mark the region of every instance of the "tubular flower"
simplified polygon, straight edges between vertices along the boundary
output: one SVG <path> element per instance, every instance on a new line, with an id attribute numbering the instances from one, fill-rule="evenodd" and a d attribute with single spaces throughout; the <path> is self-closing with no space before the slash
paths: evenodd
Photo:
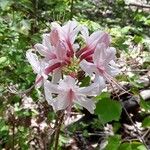
<path id="1" fill-rule="evenodd" d="M 112 76 L 116 76 L 119 72 L 119 70 L 115 63 L 115 56 L 116 52 L 115 48 L 111 47 L 108 47 L 108 49 L 104 43 L 100 43 L 102 44 L 98 44 L 98 47 L 97 45 L 95 52 L 94 50 L 93 59 L 93 63 L 89 62 L 88 62 L 85 60 L 81 61 L 80 66 L 83 70 L 91 76 L 92 76 L 94 72 L 95 74 L 96 81 L 99 77 L 100 76 L 107 80 L 111 82 L 112 78 L 113 80 Z"/>
<path id="2" fill-rule="evenodd" d="M 80 28 L 81 27 L 77 26 L 77 22 L 75 21 L 68 21 L 65 25 L 61 27 L 60 25 L 55 22 L 56 23 L 52 23 L 52 30 L 50 34 L 50 40 L 52 44 L 52 45 L 56 46 L 59 41 L 60 40 L 65 42 L 67 51 L 67 55 L 72 57 L 74 54 L 74 43 L 77 35 L 80 29 Z"/>
<path id="3" fill-rule="evenodd" d="M 61 27 L 59 24 L 55 23 L 52 24 L 52 31 L 48 34 L 44 34 L 43 36 L 43 40 L 42 44 L 37 43 L 34 47 L 43 58 L 44 59 L 40 59 L 46 62 L 48 64 L 47 67 L 43 68 L 42 69 L 43 75 L 42 75 L 38 73 L 40 72 L 35 71 L 38 75 L 36 82 L 36 84 L 41 83 L 42 80 L 44 75 L 48 76 L 46 75 L 53 74 L 53 78 L 52 76 L 54 82 L 58 82 L 62 75 L 61 74 L 62 67 L 70 64 L 74 54 L 73 45 L 78 32 L 79 32 L 79 28 L 76 21 L 69 21 L 68 23 Z M 29 61 L 28 56 L 30 55 L 35 56 L 38 58 L 36 54 L 32 53 L 31 55 L 31 53 L 27 51 L 27 58 Z M 32 60 L 28 62 L 33 66 Z M 37 65 L 37 69 L 39 66 L 40 65 Z"/>
<path id="4" fill-rule="evenodd" d="M 93 97 L 100 93 L 105 87 L 105 80 L 116 84 L 115 80 L 113 80 L 113 76 L 117 75 L 120 72 L 115 63 L 115 56 L 116 52 L 114 47 L 109 47 L 110 43 L 110 37 L 107 33 L 100 31 L 95 32 L 90 35 L 87 28 L 79 25 L 76 21 L 68 21 L 65 25 L 61 26 L 55 22 L 52 25 L 51 32 L 43 35 L 43 39 L 42 43 L 35 44 L 34 49 L 27 51 L 26 56 L 34 71 L 37 75 L 35 83 L 36 87 L 43 85 L 46 99 L 53 108 L 55 112 L 59 110 L 63 110 L 66 109 L 69 113 L 74 103 L 78 104 L 87 109 L 90 113 L 94 113 L 95 104 L 93 100 L 92 101 Z M 91 85 L 84 87 L 80 87 L 83 78 L 86 72 L 90 77 L 95 76 L 94 81 L 91 77 L 89 82 Z M 81 37 L 86 44 L 81 45 L 82 49 L 76 41 L 80 40 Z M 76 39 L 79 34 L 80 38 Z"/>
<path id="5" fill-rule="evenodd" d="M 87 28 L 86 27 L 82 27 L 81 33 L 83 38 L 85 41 L 86 46 L 82 48 L 82 49 L 78 51 L 76 55 L 78 56 L 76 57 L 80 57 L 80 60 L 86 59 L 88 60 L 94 52 L 98 44 L 102 43 L 106 43 L 104 44 L 108 47 L 110 43 L 110 36 L 106 33 L 101 31 L 97 31 L 93 33 L 90 35 L 89 36 L 89 32 Z"/>
<path id="6" fill-rule="evenodd" d="M 70 111 L 70 109 L 74 103 L 78 104 L 87 109 L 90 113 L 94 113 L 95 105 L 94 101 L 87 97 L 88 96 L 95 96 L 100 93 L 100 91 L 104 88 L 104 84 L 102 81 L 101 85 L 101 89 L 99 89 L 97 84 L 94 83 L 87 87 L 80 87 L 76 85 L 75 79 L 70 76 L 66 76 L 66 78 L 65 79 L 60 81 L 59 84 L 60 85 L 52 84 L 51 82 L 47 81 L 46 80 L 44 84 L 45 92 L 46 99 L 50 105 L 52 105 L 53 108 L 55 112 L 59 110 L 61 110 L 69 108 Z M 51 99 L 51 97 L 49 95 L 50 93 L 57 94 L 57 95 L 55 98 Z"/>

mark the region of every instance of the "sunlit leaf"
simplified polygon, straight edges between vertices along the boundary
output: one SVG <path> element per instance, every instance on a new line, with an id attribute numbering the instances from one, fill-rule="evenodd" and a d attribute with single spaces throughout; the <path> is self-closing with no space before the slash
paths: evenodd
<path id="1" fill-rule="evenodd" d="M 108 143 L 104 150 L 117 150 L 118 149 L 120 144 L 120 140 L 121 140 L 119 135 L 114 135 L 116 136 L 110 136 L 108 139 Z"/>
<path id="2" fill-rule="evenodd" d="M 109 122 L 113 120 L 114 120 L 118 121 L 120 117 L 121 113 L 122 110 L 121 105 L 118 101 L 114 101 L 109 98 L 102 98 L 101 101 L 100 99 L 96 105 L 95 113 L 98 115 L 100 115 L 100 117 L 104 124 L 105 123 Z"/>
<path id="3" fill-rule="evenodd" d="M 142 122 L 142 126 L 145 127 L 150 127 L 150 116 L 146 117 Z"/>

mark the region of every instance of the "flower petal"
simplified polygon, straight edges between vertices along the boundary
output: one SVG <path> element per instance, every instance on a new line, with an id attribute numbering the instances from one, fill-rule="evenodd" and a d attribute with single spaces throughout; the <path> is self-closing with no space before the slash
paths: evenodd
<path id="1" fill-rule="evenodd" d="M 38 59 L 38 56 L 36 54 L 32 53 L 32 50 L 31 49 L 26 52 L 26 57 L 31 65 L 33 70 L 34 70 L 34 73 L 39 73 L 40 71 L 40 63 Z"/>
<path id="2" fill-rule="evenodd" d="M 43 39 L 42 44 L 50 50 L 52 49 L 52 46 L 50 40 L 50 34 L 43 34 Z"/>
<path id="3" fill-rule="evenodd" d="M 55 112 L 59 111 L 60 110 L 66 109 L 70 104 L 68 103 L 67 96 L 65 93 L 64 95 L 60 95 L 57 97 L 53 99 L 51 104 Z"/>
<path id="4" fill-rule="evenodd" d="M 39 74 L 38 74 L 35 81 L 35 88 L 37 89 L 41 87 L 43 83 L 43 77 Z"/>
<path id="5" fill-rule="evenodd" d="M 52 100 L 52 91 L 50 90 L 49 81 L 48 80 L 44 80 L 44 89 L 45 99 L 47 100 L 48 104 L 50 104 L 51 106 Z"/>
<path id="6" fill-rule="evenodd" d="M 94 101 L 88 98 L 82 96 L 78 96 L 76 100 L 75 99 L 75 103 L 79 104 L 80 105 L 85 108 L 92 114 L 94 113 L 94 109 L 96 108 Z"/>
<path id="7" fill-rule="evenodd" d="M 81 35 L 83 39 L 84 39 L 86 43 L 88 43 L 89 33 L 88 28 L 86 26 L 82 26 L 81 29 L 81 34 L 83 35 Z"/>
<path id="8" fill-rule="evenodd" d="M 87 44 L 89 46 L 92 48 L 94 48 L 97 44 L 103 33 L 102 31 L 97 31 L 93 33 L 92 33 L 88 39 Z"/>
<path id="9" fill-rule="evenodd" d="M 106 61 L 109 62 L 112 60 L 115 60 L 116 55 L 115 57 L 116 53 L 116 49 L 113 47 L 109 47 L 111 48 L 107 48 L 106 51 L 107 57 Z"/>
<path id="10" fill-rule="evenodd" d="M 74 78 L 70 76 L 66 76 L 63 80 L 59 82 L 59 86 L 62 88 L 66 90 L 71 88 L 71 89 L 75 87 L 75 79 Z"/>
<path id="11" fill-rule="evenodd" d="M 90 86 L 86 87 L 81 87 L 79 90 L 79 92 L 87 96 L 97 96 L 95 95 L 100 94 L 101 90 L 103 90 L 105 86 L 105 84 L 104 79 L 102 79 L 98 81 L 100 82 L 96 83 L 96 82 L 91 84 Z"/>
<path id="12" fill-rule="evenodd" d="M 107 47 L 110 45 L 111 39 L 110 35 L 108 33 L 104 32 L 103 32 L 100 38 L 98 43 L 104 43 L 106 46 Z"/>
<path id="13" fill-rule="evenodd" d="M 104 43 L 100 43 L 102 44 L 98 44 L 94 52 L 93 56 L 93 60 L 96 65 L 99 65 L 100 62 L 101 66 L 103 62 L 104 62 L 106 58 L 106 51 L 105 53 L 106 47 Z"/>
<path id="14" fill-rule="evenodd" d="M 89 74 L 91 77 L 93 73 L 94 72 L 96 71 L 96 66 L 92 63 L 85 61 L 87 60 L 82 60 L 80 63 L 80 68 L 81 66 L 82 70 Z"/>
<path id="15" fill-rule="evenodd" d="M 53 71 L 52 79 L 52 83 L 56 83 L 54 84 L 58 83 L 58 82 L 62 77 L 62 73 L 60 69 L 57 69 Z"/>
<path id="16" fill-rule="evenodd" d="M 47 89 L 45 90 L 51 93 L 59 94 L 61 92 L 58 85 L 56 84 L 52 84 L 50 81 L 46 80 L 44 82 L 44 89 Z"/>
<path id="17" fill-rule="evenodd" d="M 68 21 L 62 28 L 62 30 L 64 33 L 66 37 L 66 40 L 69 40 L 71 44 L 73 44 L 75 40 L 76 36 L 80 29 L 77 25 L 77 22 L 75 21 Z"/>
<path id="18" fill-rule="evenodd" d="M 57 28 L 56 27 L 53 29 L 52 30 L 50 33 L 50 40 L 53 46 L 56 46 L 60 38 L 59 32 Z"/>
<path id="19" fill-rule="evenodd" d="M 61 61 L 65 61 L 65 60 L 67 56 L 67 51 L 65 43 L 63 41 L 59 41 L 56 49 L 56 53 L 57 59 Z"/>
<path id="20" fill-rule="evenodd" d="M 119 74 L 120 72 L 119 68 L 118 67 L 113 60 L 109 62 L 109 66 L 108 67 L 110 68 L 107 69 L 108 71 L 107 70 L 108 74 L 109 74 L 113 76 L 115 76 Z"/>

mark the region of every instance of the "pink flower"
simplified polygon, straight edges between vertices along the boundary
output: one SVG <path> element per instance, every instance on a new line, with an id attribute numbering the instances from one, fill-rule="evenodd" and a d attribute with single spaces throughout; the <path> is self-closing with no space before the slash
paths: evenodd
<path id="1" fill-rule="evenodd" d="M 52 44 L 52 45 L 56 47 L 56 46 L 60 39 L 62 41 L 66 44 L 66 46 L 68 56 L 73 56 L 74 52 L 74 42 L 78 33 L 80 28 L 79 27 L 78 25 L 77 27 L 77 22 L 75 21 L 68 21 L 65 25 L 61 27 L 60 25 L 55 22 L 56 23 L 52 23 L 52 30 L 50 34 L 50 40 Z"/>
<path id="2" fill-rule="evenodd" d="M 97 84 L 94 83 L 87 87 L 80 87 L 76 85 L 75 80 L 75 79 L 70 76 L 67 76 L 65 79 L 59 82 L 59 85 L 53 84 L 48 81 L 45 81 L 44 85 L 45 91 L 45 95 L 46 99 L 50 105 L 52 105 L 53 108 L 55 112 L 59 110 L 68 109 L 71 111 L 71 108 L 74 103 L 78 104 L 87 109 L 90 113 L 94 113 L 95 105 L 94 101 L 86 96 L 94 96 L 98 94 L 104 87 L 104 82 L 101 82 L 101 87 L 99 88 Z M 54 98 L 51 97 L 50 94 L 51 93 L 58 95 Z"/>
<path id="3" fill-rule="evenodd" d="M 115 48 L 111 47 L 107 47 L 104 43 L 100 43 L 102 44 L 98 44 L 94 52 L 93 57 L 93 63 L 89 62 L 88 62 L 85 60 L 81 61 L 80 66 L 83 70 L 91 76 L 92 76 L 94 72 L 95 74 L 96 81 L 100 76 L 102 77 L 110 82 L 112 82 L 113 79 L 112 76 L 116 76 L 119 72 L 119 70 L 114 61 L 115 60 L 115 56 L 116 52 Z"/>
<path id="4" fill-rule="evenodd" d="M 62 75 L 61 74 L 61 68 L 65 65 L 69 65 L 73 56 L 74 52 L 74 42 L 78 32 L 79 32 L 79 29 L 76 21 L 70 21 L 65 24 L 65 25 L 61 27 L 59 24 L 55 23 L 53 23 L 52 30 L 50 33 L 51 34 L 44 34 L 43 36 L 43 40 L 42 44 L 39 44 L 39 43 L 34 46 L 35 48 L 43 58 L 43 62 L 44 61 L 48 64 L 49 64 L 46 69 L 45 67 L 43 71 L 45 73 L 43 74 L 49 75 L 50 73 L 53 74 L 53 80 L 54 82 L 58 82 Z M 39 74 L 38 75 L 39 78 L 36 81 L 36 83 L 40 82 L 43 78 L 43 76 Z M 30 58 L 30 62 L 32 66 L 33 64 Z"/>
<path id="5" fill-rule="evenodd" d="M 80 57 L 80 60 L 86 59 L 87 60 L 92 57 L 92 55 L 94 52 L 98 44 L 103 43 L 105 43 L 106 47 L 108 47 L 110 43 L 110 36 L 106 33 L 101 31 L 97 31 L 93 33 L 90 35 L 89 36 L 89 32 L 87 28 L 86 27 L 82 27 L 81 33 L 83 38 L 85 41 L 86 46 L 77 52 L 77 57 Z"/>
<path id="6" fill-rule="evenodd" d="M 28 60 L 31 65 L 34 72 L 34 73 L 38 74 L 37 75 L 35 83 L 36 87 L 40 87 L 42 85 L 43 81 L 43 79 L 46 79 L 47 78 L 49 73 L 54 71 L 56 69 L 60 67 L 62 65 L 59 62 L 55 63 L 56 62 L 51 62 L 51 65 L 43 59 L 39 59 L 37 55 L 35 53 L 31 52 L 35 50 L 30 50 L 32 49 L 28 50 L 26 53 L 26 56 Z"/>
<path id="7" fill-rule="evenodd" d="M 44 57 L 46 60 L 47 61 L 51 60 L 56 58 L 55 49 L 51 44 L 50 41 L 50 35 L 49 34 L 45 34 L 44 33 L 43 38 L 42 44 L 38 43 L 34 45 L 34 48 L 38 51 L 40 55 Z"/>

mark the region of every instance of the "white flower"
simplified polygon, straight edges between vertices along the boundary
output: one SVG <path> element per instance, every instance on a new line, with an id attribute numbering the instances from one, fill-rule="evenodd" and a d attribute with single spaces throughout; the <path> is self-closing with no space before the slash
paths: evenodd
<path id="1" fill-rule="evenodd" d="M 94 96 L 100 93 L 100 92 L 104 87 L 104 82 L 101 83 L 101 87 L 95 83 L 94 83 L 87 87 L 80 87 L 76 85 L 75 80 L 75 79 L 70 76 L 67 76 L 65 79 L 59 82 L 59 85 L 53 84 L 48 81 L 45 81 L 44 85 L 45 91 L 45 95 L 48 102 L 53 108 L 55 112 L 59 110 L 67 109 L 68 108 L 72 107 L 73 103 L 74 103 L 78 104 L 87 109 L 90 113 L 94 113 L 95 105 L 94 101 L 86 96 Z M 50 97 L 51 93 L 53 93 L 57 95 L 55 98 Z"/>
<path id="2" fill-rule="evenodd" d="M 112 76 L 116 76 L 119 72 L 119 70 L 115 63 L 115 56 L 116 52 L 115 48 L 111 47 L 108 47 L 108 49 L 104 43 L 102 43 L 97 46 L 95 52 L 94 50 L 93 59 L 93 64 L 92 62 L 88 62 L 85 60 L 81 61 L 80 66 L 83 70 L 91 76 L 92 76 L 94 72 L 97 82 L 99 77 L 100 76 L 109 81 L 110 83 L 113 78 L 112 77 Z"/>

